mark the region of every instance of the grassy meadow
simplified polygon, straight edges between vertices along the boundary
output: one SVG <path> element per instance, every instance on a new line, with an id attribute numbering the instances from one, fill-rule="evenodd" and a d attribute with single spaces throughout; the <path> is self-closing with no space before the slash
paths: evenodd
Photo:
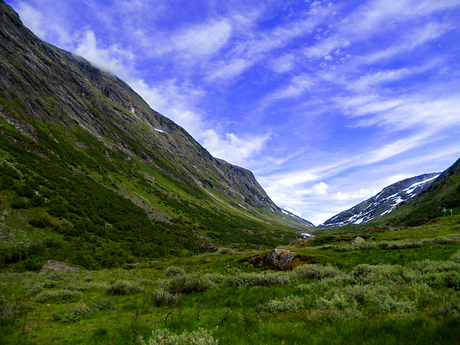
<path id="1" fill-rule="evenodd" d="M 296 252 L 296 260 L 289 270 L 281 272 L 253 267 L 247 260 L 254 255 L 263 256 L 266 252 L 237 252 L 224 247 L 215 253 L 136 264 L 130 264 L 117 268 L 76 273 L 34 272 L 15 273 L 4 270 L 0 275 L 0 344 L 383 344 L 459 344 L 460 333 L 460 216 L 436 218 L 423 226 L 413 228 L 333 229 L 317 231 L 315 243 L 299 241 L 286 249 Z M 366 242 L 354 245 L 348 243 L 359 231 Z"/>

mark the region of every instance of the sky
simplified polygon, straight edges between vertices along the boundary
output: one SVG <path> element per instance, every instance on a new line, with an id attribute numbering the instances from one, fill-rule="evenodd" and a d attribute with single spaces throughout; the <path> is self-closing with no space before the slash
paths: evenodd
<path id="1" fill-rule="evenodd" d="M 329 1 L 167 0 L 6 0 L 19 14 L 24 24 L 43 40 L 85 58 L 95 65 L 113 73 L 128 83 L 154 109 L 183 127 L 214 156 L 252 171 L 271 199 L 278 205 L 318 225 L 333 216 L 376 194 L 391 183 L 421 174 L 444 171 L 460 157 L 460 0 L 333 0 Z"/>

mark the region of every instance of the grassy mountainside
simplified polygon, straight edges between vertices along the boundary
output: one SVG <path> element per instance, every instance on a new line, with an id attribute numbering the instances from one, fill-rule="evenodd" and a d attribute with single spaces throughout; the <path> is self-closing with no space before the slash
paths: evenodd
<path id="1" fill-rule="evenodd" d="M 124 82 L 112 75 L 94 67 L 86 61 L 41 41 L 23 26 L 17 14 L 0 0 L 0 212 L 0 266 L 35 269 L 48 259 L 62 260 L 87 268 L 110 267 L 138 260 L 171 255 L 188 255 L 214 247 L 227 246 L 238 248 L 269 247 L 295 237 L 302 224 L 283 216 L 282 212 L 270 199 L 249 171 L 214 158 L 178 125 L 153 110 Z"/>
<path id="2" fill-rule="evenodd" d="M 397 225 L 406 225 L 413 226 L 418 224 L 422 224 L 437 217 L 450 215 L 452 210 L 452 214 L 456 215 L 460 214 L 460 158 L 449 168 L 445 171 L 427 188 L 416 198 L 401 206 L 393 216 L 393 222 Z"/>

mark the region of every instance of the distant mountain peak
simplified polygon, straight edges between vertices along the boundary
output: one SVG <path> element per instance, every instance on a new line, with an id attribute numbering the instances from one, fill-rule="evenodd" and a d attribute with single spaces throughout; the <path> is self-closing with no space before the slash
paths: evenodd
<path id="1" fill-rule="evenodd" d="M 356 224 L 366 223 L 375 219 L 379 218 L 392 212 L 402 203 L 414 198 L 439 177 L 440 173 L 433 173 L 431 174 L 426 174 L 406 179 L 395 183 L 385 188 L 379 193 L 367 200 L 358 204 L 353 207 L 334 216 L 318 227 L 339 227 L 351 224 Z"/>

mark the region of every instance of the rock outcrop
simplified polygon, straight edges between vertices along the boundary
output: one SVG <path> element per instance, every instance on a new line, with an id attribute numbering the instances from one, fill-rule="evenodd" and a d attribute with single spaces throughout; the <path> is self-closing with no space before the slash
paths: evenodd
<path id="1" fill-rule="evenodd" d="M 53 260 L 49 260 L 41 267 L 40 272 L 44 272 L 49 270 L 53 270 L 59 272 L 81 272 L 82 270 L 76 267 L 71 266 L 61 262 Z"/>
<path id="2" fill-rule="evenodd" d="M 353 245 L 356 244 L 363 243 L 366 241 L 363 238 L 358 236 L 359 237 L 356 237 L 349 243 Z"/>
<path id="3" fill-rule="evenodd" d="M 284 250 L 278 249 L 272 249 L 265 257 L 256 256 L 249 259 L 249 263 L 255 266 L 260 268 L 265 267 L 269 267 L 273 269 L 280 270 L 284 270 L 290 264 L 295 260 L 296 253 Z"/>

